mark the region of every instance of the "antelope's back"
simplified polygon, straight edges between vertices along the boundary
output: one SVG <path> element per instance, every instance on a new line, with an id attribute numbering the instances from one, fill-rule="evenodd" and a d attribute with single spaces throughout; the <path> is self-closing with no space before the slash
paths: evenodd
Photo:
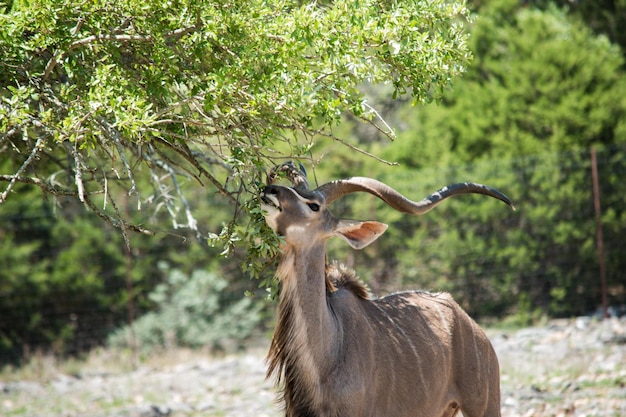
<path id="1" fill-rule="evenodd" d="M 372 300 L 372 306 L 380 313 L 375 324 L 383 331 L 392 331 L 396 332 L 395 339 L 400 343 L 405 343 L 404 350 L 414 346 L 418 356 L 431 357 L 437 360 L 448 360 L 454 339 L 454 334 L 457 330 L 459 312 L 460 308 L 448 293 L 432 293 L 424 291 L 411 291 L 392 294 L 385 297 Z"/>

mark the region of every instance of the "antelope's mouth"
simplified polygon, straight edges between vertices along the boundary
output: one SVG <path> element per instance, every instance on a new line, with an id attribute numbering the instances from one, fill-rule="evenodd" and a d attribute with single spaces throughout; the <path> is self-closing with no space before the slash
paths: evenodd
<path id="1" fill-rule="evenodd" d="M 261 198 L 262 203 L 261 205 L 262 209 L 271 213 L 274 210 L 282 211 L 281 210 L 280 204 L 276 196 L 272 194 L 262 193 Z"/>
<path id="2" fill-rule="evenodd" d="M 263 213 L 266 222 L 269 227 L 276 231 L 278 226 L 277 222 L 277 218 L 280 214 L 282 210 L 280 206 L 280 202 L 274 193 L 268 193 L 264 191 L 261 194 L 261 209 L 265 212 Z"/>

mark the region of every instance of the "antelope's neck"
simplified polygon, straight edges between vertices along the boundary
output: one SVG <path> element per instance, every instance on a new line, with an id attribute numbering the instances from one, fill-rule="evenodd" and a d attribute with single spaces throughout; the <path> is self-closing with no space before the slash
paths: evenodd
<path id="1" fill-rule="evenodd" d="M 325 245 L 315 245 L 303 251 L 299 251 L 292 248 L 286 250 L 276 273 L 282 284 L 279 307 L 279 317 L 278 326 L 287 326 L 289 329 L 277 329 L 276 335 L 288 335 L 289 340 L 281 340 L 283 353 L 289 355 L 298 365 L 304 373 L 310 375 L 314 379 L 324 378 L 319 373 L 332 366 L 334 357 L 337 353 L 338 331 L 337 323 L 328 307 L 325 280 Z"/>

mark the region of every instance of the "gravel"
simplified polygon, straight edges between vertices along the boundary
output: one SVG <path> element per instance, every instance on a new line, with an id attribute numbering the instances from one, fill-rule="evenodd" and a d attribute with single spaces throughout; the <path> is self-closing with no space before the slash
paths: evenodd
<path id="1" fill-rule="evenodd" d="M 573 321 L 552 321 L 546 327 L 522 329 L 512 334 L 501 334 L 490 332 L 491 339 L 498 355 L 501 367 L 502 413 L 503 417 L 564 416 L 609 416 L 613 417 L 626 416 L 626 320 L 611 319 L 598 322 L 588 318 L 580 318 Z"/>
<path id="2" fill-rule="evenodd" d="M 4 372 L 0 383 L 0 416 L 55 417 L 176 417 L 183 416 L 276 417 L 281 415 L 272 382 L 265 380 L 265 346 L 239 354 L 217 357 L 195 351 L 159 360 L 153 359 L 131 371 L 111 370 L 116 359 L 109 357 L 96 365 L 88 362 L 70 375 L 55 369 L 42 378 L 19 379 Z M 502 417 L 576 416 L 580 417 L 603 416 L 626 416 L 626 320 L 613 319 L 600 321 L 580 317 L 575 320 L 550 321 L 547 325 L 514 331 L 488 330 L 489 335 L 498 354 L 501 366 Z"/>

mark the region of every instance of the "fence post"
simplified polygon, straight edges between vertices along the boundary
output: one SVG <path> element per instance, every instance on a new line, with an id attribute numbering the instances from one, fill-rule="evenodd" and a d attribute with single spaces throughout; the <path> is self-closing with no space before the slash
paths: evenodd
<path id="1" fill-rule="evenodd" d="M 597 160 L 595 147 L 591 147 L 592 180 L 593 184 L 593 193 L 596 222 L 596 234 L 600 272 L 603 318 L 608 318 L 608 302 L 606 281 L 605 258 L 603 243 L 603 241 L 600 198 L 597 164 Z"/>

